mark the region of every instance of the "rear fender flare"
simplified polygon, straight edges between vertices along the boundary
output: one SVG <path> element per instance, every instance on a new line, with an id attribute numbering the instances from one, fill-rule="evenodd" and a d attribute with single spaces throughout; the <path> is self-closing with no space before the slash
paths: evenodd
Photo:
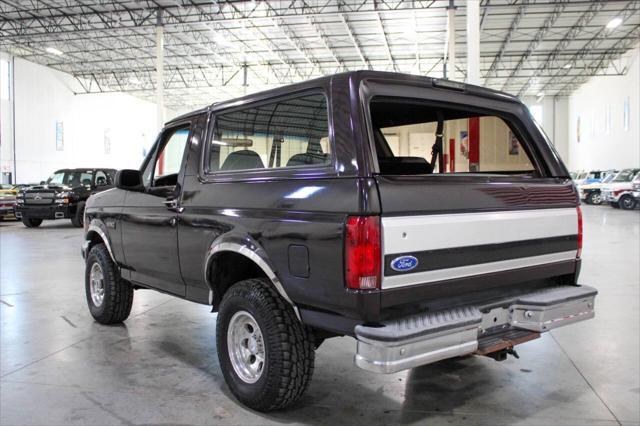
<path id="1" fill-rule="evenodd" d="M 265 251 L 256 241 L 249 237 L 220 236 L 210 244 L 205 258 L 204 273 L 204 278 L 210 290 L 209 300 L 212 304 L 213 298 L 213 283 L 210 282 L 209 276 L 213 258 L 217 253 L 226 252 L 233 252 L 246 257 L 258 266 L 265 274 L 271 282 L 276 290 L 292 307 L 299 320 L 301 318 L 297 307 L 286 292 L 271 262 L 268 258 Z"/>

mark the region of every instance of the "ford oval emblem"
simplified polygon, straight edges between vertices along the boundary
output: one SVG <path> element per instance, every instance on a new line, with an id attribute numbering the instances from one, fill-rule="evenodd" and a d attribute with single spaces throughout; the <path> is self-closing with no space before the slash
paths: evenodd
<path id="1" fill-rule="evenodd" d="M 407 256 L 401 256 L 396 258 L 392 260 L 390 265 L 393 270 L 399 272 L 406 272 L 412 270 L 417 267 L 418 263 L 417 257 L 405 255 Z"/>

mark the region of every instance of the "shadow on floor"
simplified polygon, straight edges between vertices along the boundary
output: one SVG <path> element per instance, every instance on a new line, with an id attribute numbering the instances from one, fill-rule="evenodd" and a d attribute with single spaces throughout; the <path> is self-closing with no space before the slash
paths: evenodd
<path id="1" fill-rule="evenodd" d="M 399 374 L 390 381 L 387 376 L 371 376 L 343 365 L 328 370 L 326 362 L 316 369 L 309 389 L 302 399 L 285 411 L 266 413 L 255 412 L 238 403 L 225 384 L 217 360 L 215 349 L 206 347 L 190 348 L 177 342 L 165 341 L 157 347 L 162 354 L 207 373 L 212 379 L 211 391 L 224 393 L 237 408 L 239 417 L 254 415 L 265 420 L 286 423 L 319 424 L 390 424 L 425 423 L 436 420 L 440 422 L 450 417 L 466 421 L 465 412 L 469 414 L 469 421 L 476 421 L 481 417 L 508 419 L 515 421 L 538 416 L 541 410 L 552 410 L 558 404 L 565 404 L 580 397 L 581 392 L 557 394 L 553 392 L 535 404 L 526 405 L 527 395 L 505 396 L 503 389 L 519 379 L 514 372 L 507 369 L 494 369 L 493 362 L 473 357 L 452 359 L 412 369 L 407 375 L 404 390 L 399 382 L 404 380 Z M 379 377 L 379 387 L 371 388 L 371 380 Z M 216 361 L 212 363 L 211 350 Z"/>

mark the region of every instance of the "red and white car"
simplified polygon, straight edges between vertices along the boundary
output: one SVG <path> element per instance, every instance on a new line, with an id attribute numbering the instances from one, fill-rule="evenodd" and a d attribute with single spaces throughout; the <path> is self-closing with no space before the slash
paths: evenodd
<path id="1" fill-rule="evenodd" d="M 632 181 L 640 174 L 640 169 L 635 168 L 633 169 L 624 169 L 618 173 L 614 179 L 604 188 L 602 190 L 602 203 L 608 203 L 615 208 L 621 208 L 626 210 L 630 210 L 634 209 L 637 203 L 633 195 L 633 185 Z"/>

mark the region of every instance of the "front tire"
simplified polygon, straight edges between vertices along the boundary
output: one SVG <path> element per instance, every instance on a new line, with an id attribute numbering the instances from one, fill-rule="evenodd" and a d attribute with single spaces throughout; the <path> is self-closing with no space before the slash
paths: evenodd
<path id="1" fill-rule="evenodd" d="M 602 202 L 601 194 L 598 192 L 593 191 L 595 192 L 591 192 L 587 198 L 587 203 L 594 205 L 600 205 Z"/>
<path id="2" fill-rule="evenodd" d="M 133 298 L 133 289 L 129 283 L 122 279 L 105 245 L 101 243 L 93 246 L 90 250 L 86 260 L 85 283 L 86 297 L 90 312 L 96 321 L 102 324 L 111 324 L 123 322 L 130 314 Z"/>
<path id="3" fill-rule="evenodd" d="M 309 386 L 313 371 L 315 354 L 312 336 L 307 328 L 299 321 L 290 305 L 274 290 L 266 279 L 249 279 L 235 284 L 226 292 L 220 305 L 217 321 L 216 334 L 218 356 L 225 380 L 231 391 L 241 403 L 255 410 L 263 412 L 285 408 L 300 398 Z"/>
<path id="4" fill-rule="evenodd" d="M 71 221 L 73 226 L 76 227 L 80 227 L 80 228 L 84 226 L 84 219 L 85 203 L 81 202 L 77 205 L 75 214 L 71 217 Z"/>
<path id="5" fill-rule="evenodd" d="M 22 222 L 26 227 L 31 228 L 37 227 L 41 225 L 43 221 L 42 219 L 30 218 L 25 217 L 23 216 L 21 220 L 22 220 Z"/>
<path id="6" fill-rule="evenodd" d="M 621 209 L 628 210 L 632 210 L 636 207 L 636 202 L 634 198 L 630 195 L 626 194 L 621 197 L 619 201 L 619 205 Z"/>

